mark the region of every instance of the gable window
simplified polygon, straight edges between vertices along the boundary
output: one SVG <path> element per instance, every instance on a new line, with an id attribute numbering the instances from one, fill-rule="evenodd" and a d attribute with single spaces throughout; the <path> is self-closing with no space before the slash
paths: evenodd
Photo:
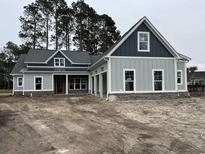
<path id="1" fill-rule="evenodd" d="M 160 91 L 164 90 L 164 86 L 163 88 L 164 84 L 164 81 L 163 83 L 164 78 L 163 80 L 164 76 L 163 78 L 164 74 L 163 76 L 163 70 L 153 70 L 153 83 L 154 91 Z"/>
<path id="2" fill-rule="evenodd" d="M 143 52 L 149 52 L 150 50 L 150 39 L 149 32 L 138 32 L 138 51 Z"/>
<path id="3" fill-rule="evenodd" d="M 135 71 L 133 70 L 126 69 L 128 70 L 124 70 L 124 90 L 127 91 L 134 91 L 135 89 L 134 85 L 135 83 Z"/>
<path id="4" fill-rule="evenodd" d="M 65 58 L 54 58 L 54 66 L 57 67 L 65 67 Z"/>
<path id="5" fill-rule="evenodd" d="M 43 77 L 34 77 L 34 84 L 35 90 L 42 90 L 43 88 Z"/>
<path id="6" fill-rule="evenodd" d="M 182 72 L 183 71 L 179 70 L 177 72 L 177 83 L 178 85 L 182 85 Z"/>
<path id="7" fill-rule="evenodd" d="M 23 85 L 23 78 L 21 77 L 17 77 L 17 87 L 22 87 Z"/>

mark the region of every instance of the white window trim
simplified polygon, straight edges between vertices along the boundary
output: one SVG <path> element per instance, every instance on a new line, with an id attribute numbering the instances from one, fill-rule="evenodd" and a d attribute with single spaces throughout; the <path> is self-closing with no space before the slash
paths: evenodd
<path id="1" fill-rule="evenodd" d="M 65 58 L 58 58 L 54 58 L 54 67 L 59 67 L 57 68 L 61 67 L 65 67 Z M 60 66 L 60 60 L 63 59 L 64 63 L 64 65 L 62 66 Z M 59 60 L 59 66 L 57 66 L 55 62 L 57 59 Z"/>
<path id="2" fill-rule="evenodd" d="M 135 69 L 123 69 L 123 91 L 126 92 L 132 92 L 136 91 L 136 76 Z M 133 91 L 126 91 L 125 86 L 125 72 L 127 71 L 133 71 L 134 73 L 134 84 L 133 82 L 134 86 L 133 84 L 134 87 Z"/>
<path id="3" fill-rule="evenodd" d="M 165 87 L 164 80 L 165 79 L 164 76 L 164 69 L 152 69 L 152 84 L 153 92 L 161 92 L 165 91 Z M 162 90 L 155 90 L 154 83 L 154 72 L 156 71 L 162 71 Z"/>
<path id="4" fill-rule="evenodd" d="M 23 86 L 24 82 L 23 84 L 24 80 L 23 82 L 23 77 L 17 77 L 17 87 L 24 87 Z M 19 85 L 19 79 L 22 78 L 22 85 L 20 86 Z"/>
<path id="5" fill-rule="evenodd" d="M 177 70 L 177 78 L 176 76 L 177 80 L 177 85 L 183 85 L 183 75 L 182 70 Z M 181 74 L 181 83 L 178 83 L 178 72 L 182 73 Z"/>
<path id="6" fill-rule="evenodd" d="M 87 79 L 85 78 L 79 78 L 80 80 L 80 84 L 79 82 L 80 86 L 80 89 L 76 89 L 75 87 L 76 83 L 75 80 L 78 78 L 71 78 L 69 79 L 74 79 L 74 82 L 73 86 L 74 84 L 74 89 L 71 89 L 70 86 L 69 80 L 68 83 L 69 90 L 84 90 L 82 91 L 88 90 L 88 82 L 90 81 L 87 81 L 86 86 L 86 88 L 84 89 L 81 88 L 82 83 L 82 79 Z"/>
<path id="7" fill-rule="evenodd" d="M 150 52 L 150 33 L 148 32 L 138 31 L 138 38 L 137 36 L 138 44 L 138 52 Z M 148 49 L 146 50 L 141 50 L 140 47 L 140 38 L 139 40 L 140 34 L 147 34 L 148 36 Z"/>
<path id="8" fill-rule="evenodd" d="M 43 76 L 34 76 L 34 91 L 43 91 L 44 87 L 44 85 L 43 82 L 44 84 L 43 80 Z M 41 78 L 42 81 L 41 86 L 41 90 L 37 90 L 36 87 L 36 78 Z"/>

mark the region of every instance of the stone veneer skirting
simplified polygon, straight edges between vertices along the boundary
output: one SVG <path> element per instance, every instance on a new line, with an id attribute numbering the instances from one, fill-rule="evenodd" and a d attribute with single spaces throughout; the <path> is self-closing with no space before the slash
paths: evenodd
<path id="1" fill-rule="evenodd" d="M 54 91 L 31 91 L 29 92 L 25 92 L 24 91 L 24 96 L 38 96 L 49 95 L 53 95 L 54 93 Z M 14 92 L 14 95 L 17 96 L 22 96 L 23 94 L 22 92 Z"/>
<path id="2" fill-rule="evenodd" d="M 109 97 L 109 101 L 120 101 L 137 100 L 153 100 L 168 99 L 172 99 L 181 98 L 190 97 L 189 92 L 180 92 L 176 93 L 143 93 L 145 94 L 140 93 L 136 94 L 138 93 L 126 94 L 110 94 Z"/>

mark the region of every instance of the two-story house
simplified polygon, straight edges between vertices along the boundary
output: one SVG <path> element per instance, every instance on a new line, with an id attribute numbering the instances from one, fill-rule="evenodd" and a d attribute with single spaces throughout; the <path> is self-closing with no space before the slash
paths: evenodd
<path id="1" fill-rule="evenodd" d="M 123 35 L 119 41 L 114 44 L 111 48 L 102 55 L 89 55 L 88 52 L 71 51 L 35 50 L 31 50 L 25 55 L 21 55 L 11 74 L 13 75 L 13 94 L 27 95 L 46 94 L 61 94 L 84 93 L 89 93 L 97 95 L 101 97 L 113 98 L 113 96 L 120 98 L 124 98 L 132 96 L 136 97 L 141 96 L 161 96 L 174 95 L 178 96 L 187 93 L 187 79 L 186 66 L 190 58 L 178 53 L 159 32 L 145 16 Z"/>

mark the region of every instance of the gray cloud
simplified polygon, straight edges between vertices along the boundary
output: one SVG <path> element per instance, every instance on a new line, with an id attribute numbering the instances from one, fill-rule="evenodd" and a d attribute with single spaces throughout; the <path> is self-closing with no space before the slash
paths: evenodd
<path id="1" fill-rule="evenodd" d="M 144 1 L 133 0 L 84 0 L 89 4 L 96 9 L 97 13 L 104 14 L 102 13 L 108 14 L 113 17 L 118 27 L 122 34 L 127 30 L 141 18 L 146 15 L 154 25 L 178 52 L 182 53 L 192 58 L 192 60 L 188 65 L 198 65 L 200 70 L 205 70 L 205 51 L 203 47 L 205 40 L 205 10 L 205 0 L 142 0 Z M 6 42 L 10 40 L 20 44 L 21 42 L 18 37 L 18 32 L 20 28 L 19 17 L 22 13 L 23 9 L 23 6 L 33 1 L 34 0 L 0 0 L 0 17 L 1 21 L 0 28 L 0 46 L 3 46 Z M 72 0 L 67 0 L 68 4 L 71 4 Z"/>

